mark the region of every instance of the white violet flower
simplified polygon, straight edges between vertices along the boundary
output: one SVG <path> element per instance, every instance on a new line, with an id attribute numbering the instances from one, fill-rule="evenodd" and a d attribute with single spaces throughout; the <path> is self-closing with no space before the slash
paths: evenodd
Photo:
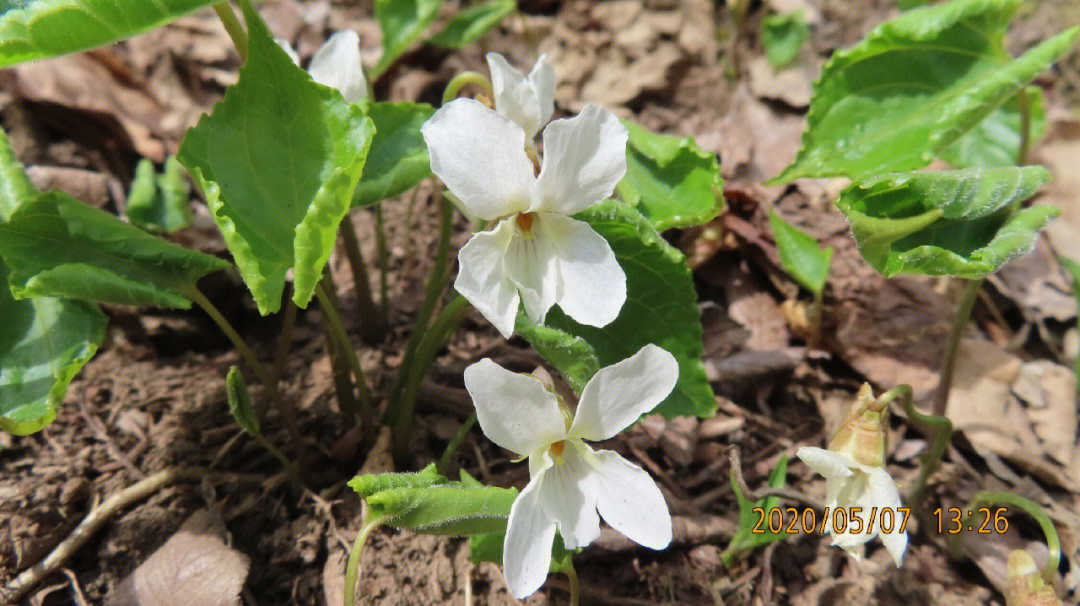
<path id="1" fill-rule="evenodd" d="M 307 70 L 315 82 L 339 90 L 346 101 L 352 103 L 369 97 L 369 89 L 361 62 L 359 36 L 354 30 L 342 30 L 330 36 L 311 59 Z M 295 64 L 300 65 L 300 57 L 286 40 L 274 39 L 289 55 Z"/>
<path id="2" fill-rule="evenodd" d="M 796 454 L 806 465 L 826 478 L 826 531 L 833 536 L 832 544 L 845 550 L 857 560 L 861 558 L 857 547 L 879 536 L 897 566 L 901 565 L 907 542 L 907 535 L 900 522 L 907 517 L 902 511 L 899 493 L 894 481 L 885 468 L 886 426 L 888 408 L 875 409 L 875 401 L 869 384 L 864 384 L 851 411 L 831 440 L 828 450 L 814 447 L 800 447 Z M 835 534 L 832 516 L 842 516 L 847 520 L 848 531 Z M 851 523 L 856 516 L 862 521 L 860 533 L 851 531 L 861 525 Z"/>
<path id="3" fill-rule="evenodd" d="M 497 113 L 511 120 L 523 128 L 526 134 L 526 140 L 529 145 L 543 126 L 550 120 L 554 110 L 554 98 L 556 82 L 554 70 L 542 54 L 527 77 L 508 63 L 502 55 L 497 53 L 487 53 L 486 58 L 490 73 L 494 96 L 495 109 Z"/>
<path id="4" fill-rule="evenodd" d="M 478 421 L 485 434 L 496 444 L 529 459 L 530 482 L 512 503 L 504 543 L 503 571 L 512 594 L 521 599 L 533 593 L 543 584 L 549 570 L 552 545 L 557 528 L 568 550 L 584 547 L 598 537 L 600 518 L 635 542 L 653 549 L 664 549 L 672 539 L 671 519 L 664 497 L 648 473 L 610 450 L 594 450 L 583 442 L 609 439 L 657 406 L 675 387 L 679 368 L 673 355 L 656 345 L 647 345 L 630 358 L 598 371 L 583 389 L 576 415 L 571 415 L 565 404 L 536 377 L 507 371 L 487 358 L 472 365 L 464 373 L 465 384 L 475 404 Z"/>
<path id="5" fill-rule="evenodd" d="M 516 123 L 472 99 L 457 99 L 440 108 L 421 128 L 429 150 L 431 170 L 457 198 L 467 215 L 496 223 L 492 230 L 476 233 L 459 252 L 459 271 L 454 287 L 495 326 L 504 337 L 510 338 L 520 301 L 532 323 L 541 324 L 555 303 L 578 323 L 603 327 L 616 318 L 626 299 L 626 278 L 608 243 L 586 223 L 569 217 L 608 197 L 626 170 L 627 129 L 610 113 L 596 106 L 588 106 L 576 117 L 554 121 L 543 130 L 544 158 L 538 177 L 525 150 L 526 132 Z"/>

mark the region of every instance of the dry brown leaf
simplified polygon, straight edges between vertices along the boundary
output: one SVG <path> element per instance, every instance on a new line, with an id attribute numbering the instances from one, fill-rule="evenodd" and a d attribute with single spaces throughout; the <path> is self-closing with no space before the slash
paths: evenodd
<path id="1" fill-rule="evenodd" d="M 812 83 L 819 69 L 815 64 L 800 63 L 782 70 L 775 69 L 763 55 L 751 60 L 749 64 L 749 84 L 751 92 L 761 98 L 782 101 L 793 108 L 800 109 L 809 107 L 812 90 Z"/>
<path id="2" fill-rule="evenodd" d="M 800 144 L 804 121 L 802 116 L 780 110 L 760 101 L 745 83 L 739 83 L 731 101 L 733 110 L 719 124 L 719 151 L 721 155 L 723 176 L 727 179 L 756 182 L 764 181 L 780 173 L 795 156 Z M 764 188 L 770 201 L 775 200 L 786 187 L 781 185 Z"/>
<path id="3" fill-rule="evenodd" d="M 223 540 L 224 530 L 222 521 L 206 509 L 192 515 L 172 537 L 118 586 L 106 602 L 108 606 L 228 606 L 240 603 L 240 594 L 249 570 L 249 560 L 245 555 L 227 546 Z"/>
<path id="4" fill-rule="evenodd" d="M 1048 224 L 1047 233 L 1056 254 L 1080 260 L 1080 174 L 1080 120 L 1069 117 L 1063 119 L 1051 121 L 1047 130 L 1051 134 L 1032 154 L 1033 161 L 1045 165 L 1055 177 L 1044 189 L 1041 201 L 1055 206 L 1062 210 L 1062 216 Z"/>

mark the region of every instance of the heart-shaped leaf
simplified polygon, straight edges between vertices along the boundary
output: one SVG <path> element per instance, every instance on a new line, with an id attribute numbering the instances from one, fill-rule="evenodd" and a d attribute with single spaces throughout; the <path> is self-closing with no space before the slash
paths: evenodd
<path id="1" fill-rule="evenodd" d="M 1018 96 L 1015 95 L 1004 104 L 993 111 L 973 129 L 939 154 L 941 158 L 956 168 L 979 167 L 994 167 L 1011 166 L 1017 164 L 1021 138 L 1021 114 L 1019 109 Z M 1028 85 L 1026 92 L 1029 105 L 1029 146 L 1033 146 L 1044 134 L 1046 125 L 1043 95 L 1040 87 Z"/>
<path id="2" fill-rule="evenodd" d="M 153 163 L 148 159 L 144 158 L 138 163 L 125 210 L 128 219 L 137 226 L 152 233 L 171 233 L 191 225 L 192 215 L 189 204 L 190 186 L 182 166 L 174 156 L 169 156 L 166 160 L 160 177 L 156 172 Z"/>
<path id="3" fill-rule="evenodd" d="M 241 69 L 238 82 L 227 90 L 223 100 L 185 136 L 177 156 L 201 186 L 213 216 L 262 315 L 279 310 L 287 270 L 294 269 L 294 302 L 301 307 L 308 305 L 336 238 L 338 227 L 349 207 L 375 130 L 370 119 L 364 117 L 362 105 L 348 105 L 338 91 L 315 83 L 275 42 L 259 16 L 246 2 L 242 6 L 249 32 L 248 61 Z"/>
<path id="4" fill-rule="evenodd" d="M 902 273 L 949 275 L 971 279 L 981 278 L 1000 269 L 1005 263 L 1030 251 L 1039 230 L 1060 211 L 1054 207 L 1042 205 L 1018 210 L 1020 204 L 1051 179 L 1049 172 L 1041 167 L 972 168 L 953 171 L 888 174 L 854 184 L 843 191 L 836 205 L 848 218 L 862 255 L 871 266 L 887 277 Z"/>
<path id="5" fill-rule="evenodd" d="M 420 130 L 424 122 L 434 114 L 434 108 L 427 104 L 406 102 L 374 102 L 367 106 L 367 114 L 374 124 L 375 130 L 362 177 L 353 195 L 352 207 L 365 206 L 400 194 L 412 188 L 430 174 L 428 151 Z"/>
<path id="6" fill-rule="evenodd" d="M 701 360 L 703 331 L 692 277 L 683 254 L 662 239 L 646 218 L 627 204 L 607 200 L 580 213 L 576 217 L 589 223 L 595 231 L 607 240 L 627 277 L 627 299 L 619 315 L 612 323 L 600 328 L 578 324 L 556 307 L 548 312 L 546 326 L 582 340 L 593 348 L 601 368 L 630 357 L 646 344 L 656 344 L 674 355 L 679 365 L 679 377 L 672 394 L 653 411 L 668 416 L 711 416 L 716 410 L 715 397 L 706 378 Z M 583 374 L 592 364 L 572 363 L 567 355 L 553 355 L 553 349 L 542 344 L 537 351 L 573 382 L 582 384 L 592 377 Z"/>
<path id="7" fill-rule="evenodd" d="M 588 381 L 601 368 L 596 353 L 592 346 L 585 340 L 549 326 L 532 324 L 522 310 L 518 312 L 514 331 L 527 340 L 542 357 L 558 369 L 576 392 L 581 393 Z"/>
<path id="8" fill-rule="evenodd" d="M 772 182 L 784 182 L 801 177 L 847 176 L 856 179 L 888 172 L 903 172 L 925 166 L 939 153 L 972 129 L 1070 48 L 1080 30 L 1077 26 L 1042 43 L 1015 60 L 1003 48 L 1002 37 L 1021 0 L 956 0 L 911 11 L 873 29 L 861 43 L 835 53 L 825 66 L 815 86 L 801 148 L 795 160 Z"/>
<path id="9" fill-rule="evenodd" d="M 370 73 L 371 81 L 377 79 L 413 42 L 419 38 L 435 19 L 442 4 L 442 0 L 375 0 L 375 15 L 382 31 L 382 55 Z"/>
<path id="10" fill-rule="evenodd" d="M 782 266 L 795 281 L 819 297 L 825 284 L 834 250 L 831 246 L 823 250 L 815 239 L 784 220 L 774 209 L 769 208 L 769 219 L 776 243 Z"/>
<path id="11" fill-rule="evenodd" d="M 139 34 L 204 6 L 211 4 L 211 0 L 129 0 L 121 3 L 114 0 L 2 0 L 0 4 L 0 68 L 22 62 L 47 58 L 100 46 Z"/>
<path id="12" fill-rule="evenodd" d="M 691 137 L 674 137 L 651 132 L 627 120 L 622 120 L 629 133 L 627 149 L 627 173 L 617 186 L 618 196 L 632 205 L 659 231 L 677 227 L 687 227 L 707 222 L 719 214 L 723 207 L 723 180 L 720 175 L 720 165 L 715 155 L 699 148 Z"/>
<path id="13" fill-rule="evenodd" d="M 428 42 L 434 45 L 446 48 L 459 49 L 477 40 L 516 9 L 516 0 L 493 0 L 474 5 L 459 12 L 455 15 L 442 31 L 430 38 Z"/>

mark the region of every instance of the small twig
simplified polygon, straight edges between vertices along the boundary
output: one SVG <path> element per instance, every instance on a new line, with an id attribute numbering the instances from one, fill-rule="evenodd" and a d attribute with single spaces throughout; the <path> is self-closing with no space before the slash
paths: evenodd
<path id="1" fill-rule="evenodd" d="M 117 513 L 133 503 L 153 494 L 171 484 L 181 482 L 197 482 L 209 473 L 205 468 L 173 467 L 152 475 L 117 493 L 92 510 L 79 524 L 53 551 L 37 564 L 24 571 L 0 591 L 0 598 L 12 603 L 20 601 L 35 586 L 57 570 L 72 556 L 103 526 Z"/>
<path id="2" fill-rule="evenodd" d="M 738 446 L 732 445 L 728 450 L 731 471 L 739 489 L 747 500 L 754 501 L 771 496 L 799 502 L 818 511 L 824 510 L 824 504 L 797 491 L 786 488 L 763 487 L 757 491 L 751 491 L 747 485 L 742 473 L 741 460 Z"/>

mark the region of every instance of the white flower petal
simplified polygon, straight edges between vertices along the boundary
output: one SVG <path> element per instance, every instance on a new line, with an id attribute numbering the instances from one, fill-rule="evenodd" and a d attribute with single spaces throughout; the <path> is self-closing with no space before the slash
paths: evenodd
<path id="1" fill-rule="evenodd" d="M 886 470 L 877 467 L 869 476 L 868 496 L 870 500 L 878 509 L 879 513 L 887 508 L 891 510 L 896 521 L 890 533 L 880 532 L 881 540 L 892 557 L 897 567 L 901 565 L 907 542 L 907 532 L 900 532 L 900 519 L 903 514 L 897 511 L 901 506 L 901 502 L 898 490 L 893 480 Z M 876 530 L 881 530 L 879 524 Z"/>
<path id="2" fill-rule="evenodd" d="M 515 500 L 510 510 L 504 542 L 503 568 L 505 577 L 512 594 L 519 599 L 524 599 L 542 586 L 548 574 L 556 524 L 546 513 L 540 501 L 540 495 L 546 473 L 533 478 Z"/>
<path id="3" fill-rule="evenodd" d="M 608 243 L 585 222 L 554 213 L 537 213 L 538 231 L 551 242 L 558 260 L 559 287 L 556 302 L 564 312 L 579 323 L 599 327 L 605 326 L 616 319 L 626 300 L 626 277 Z"/>
<path id="4" fill-rule="evenodd" d="M 489 359 L 484 359 L 469 366 L 464 373 L 464 382 L 476 408 L 477 419 L 485 435 L 495 443 L 522 456 L 527 456 L 565 437 L 565 423 L 555 395 L 547 390 L 539 380 L 531 376 L 513 372 L 505 369 Z"/>
<path id="5" fill-rule="evenodd" d="M 517 288 L 529 319 L 535 324 L 543 324 L 547 312 L 555 303 L 558 295 L 559 279 L 556 252 L 550 239 L 534 223 L 527 235 L 511 220 L 504 221 L 512 226 L 514 235 L 510 242 L 505 258 L 506 275 Z"/>
<path id="6" fill-rule="evenodd" d="M 524 129 L 527 141 L 532 141 L 541 126 L 541 108 L 537 93 L 532 84 L 520 71 L 510 65 L 500 53 L 487 53 L 486 58 L 491 76 L 496 112 L 516 123 Z"/>
<path id="7" fill-rule="evenodd" d="M 463 296 L 507 339 L 512 335 L 519 302 L 518 292 L 511 281 L 507 279 L 504 262 L 514 229 L 509 221 L 503 221 L 492 230 L 474 234 L 458 254 L 459 268 L 454 287 Z"/>
<path id="8" fill-rule="evenodd" d="M 531 185 L 534 181 L 532 164 L 525 152 L 525 134 L 520 126 L 471 99 L 457 99 L 443 106 L 422 126 L 421 130 L 428 147 L 432 172 L 441 179 L 472 215 L 487 220 L 497 219 L 528 207 Z"/>
<path id="9" fill-rule="evenodd" d="M 672 392 L 678 377 L 678 363 L 672 354 L 653 344 L 645 346 L 632 356 L 613 365 L 601 369 L 592 377 L 583 390 L 569 435 L 592 441 L 608 440 L 654 408 Z"/>
<path id="10" fill-rule="evenodd" d="M 556 520 L 559 532 L 567 549 L 575 549 L 585 547 L 598 537 L 600 532 L 597 505 L 598 491 L 594 479 L 595 473 L 593 467 L 583 460 L 579 450 L 589 448 L 578 442 L 567 442 L 564 447 L 562 461 L 544 472 L 544 483 L 540 499 L 549 516 Z"/>
<path id="11" fill-rule="evenodd" d="M 652 549 L 663 549 L 670 544 L 672 537 L 672 524 L 668 507 L 661 492 L 649 474 L 614 452 L 601 450 L 594 453 L 592 464 L 597 468 L 594 478 L 597 489 L 599 514 L 613 528 L 639 544 Z"/>
<path id="12" fill-rule="evenodd" d="M 556 85 L 556 77 L 553 67 L 546 61 L 546 55 L 540 55 L 529 75 L 528 80 L 537 98 L 540 118 L 537 126 L 541 127 L 551 119 L 554 111 L 554 100 Z"/>
<path id="13" fill-rule="evenodd" d="M 844 478 L 852 476 L 854 472 L 850 469 L 856 465 L 854 461 L 848 457 L 835 452 L 815 447 L 799 447 L 796 454 L 806 465 L 829 480 L 836 478 Z"/>
<path id="14" fill-rule="evenodd" d="M 274 38 L 274 42 L 286 52 L 295 65 L 299 66 L 300 62 L 300 57 L 296 51 L 286 39 L 280 38 Z"/>
<path id="15" fill-rule="evenodd" d="M 533 187 L 533 196 L 530 210 L 574 214 L 609 196 L 626 171 L 626 157 L 627 130 L 612 113 L 590 104 L 578 115 L 572 118 L 556 120 L 546 127 L 543 134 L 544 154 L 542 170 Z"/>
<path id="16" fill-rule="evenodd" d="M 352 103 L 369 96 L 368 87 L 361 62 L 360 51 L 360 40 L 358 34 L 351 30 L 342 30 L 332 35 L 311 59 L 308 70 L 314 80 L 319 83 L 339 90 L 347 102 Z"/>

